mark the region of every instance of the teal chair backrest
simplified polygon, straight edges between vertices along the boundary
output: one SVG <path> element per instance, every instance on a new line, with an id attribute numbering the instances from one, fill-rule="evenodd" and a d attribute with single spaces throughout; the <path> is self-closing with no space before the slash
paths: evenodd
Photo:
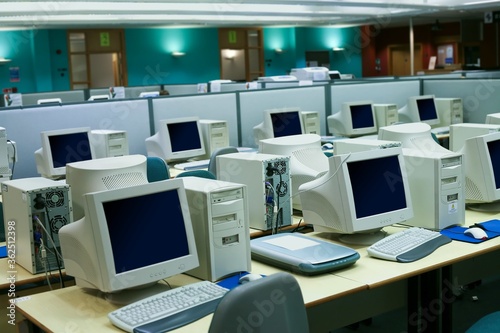
<path id="1" fill-rule="evenodd" d="M 190 176 L 203 178 L 212 179 L 216 179 L 215 175 L 208 171 L 209 170 L 205 170 L 199 169 L 201 170 L 193 170 L 185 171 L 177 175 L 176 178 L 181 177 L 186 177 Z"/>
<path id="2" fill-rule="evenodd" d="M 169 168 L 166 162 L 162 158 L 158 157 L 147 157 L 147 174 L 148 182 L 154 182 L 164 180 L 170 178 Z"/>

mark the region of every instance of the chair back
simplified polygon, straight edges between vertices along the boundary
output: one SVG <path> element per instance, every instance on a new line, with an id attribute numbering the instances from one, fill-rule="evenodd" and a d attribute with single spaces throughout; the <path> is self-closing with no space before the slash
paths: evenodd
<path id="1" fill-rule="evenodd" d="M 170 178 L 169 168 L 166 162 L 162 158 L 149 156 L 146 161 L 147 169 L 147 176 L 148 182 L 154 182 L 164 180 Z"/>
<path id="2" fill-rule="evenodd" d="M 271 333 L 285 332 L 290 333 L 308 333 L 309 329 L 306 310 L 300 287 L 293 275 L 285 272 L 279 272 L 257 280 L 240 285 L 229 291 L 222 299 L 214 313 L 208 333 L 235 332 L 248 332 Z"/>
<path id="3" fill-rule="evenodd" d="M 211 179 L 216 179 L 215 175 L 208 171 L 206 170 L 201 169 L 197 170 L 193 170 L 185 171 L 177 175 L 176 178 L 183 177 L 190 177 L 188 176 L 197 177 Z"/>
<path id="4" fill-rule="evenodd" d="M 232 146 L 227 146 L 229 147 L 222 147 L 217 149 L 213 151 L 210 157 L 208 167 L 208 171 L 210 171 L 217 179 L 217 165 L 216 160 L 217 156 L 227 154 L 233 153 L 237 153 L 238 149 L 237 148 Z"/>

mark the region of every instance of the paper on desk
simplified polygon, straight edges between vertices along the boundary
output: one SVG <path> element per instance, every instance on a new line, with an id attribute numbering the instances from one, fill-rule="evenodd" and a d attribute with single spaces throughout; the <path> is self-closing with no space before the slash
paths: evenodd
<path id="1" fill-rule="evenodd" d="M 300 250 L 305 248 L 319 245 L 318 242 L 300 237 L 295 237 L 291 235 L 289 236 L 284 236 L 266 240 L 263 242 L 273 245 L 292 251 Z"/>

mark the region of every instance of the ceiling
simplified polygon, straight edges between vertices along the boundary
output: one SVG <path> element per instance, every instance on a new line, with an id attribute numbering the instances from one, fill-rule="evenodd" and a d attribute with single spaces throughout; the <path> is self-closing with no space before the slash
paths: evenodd
<path id="1" fill-rule="evenodd" d="M 214 0 L 142 1 L 121 0 L 103 1 L 4 1 L 0 1 L 0 30 L 11 29 L 119 27 L 140 27 L 201 26 L 229 27 L 246 26 L 343 26 L 373 24 L 383 26 L 409 25 L 410 19 L 413 25 L 434 23 L 437 18 L 441 22 L 458 21 L 464 19 L 473 19 L 484 20 L 485 12 L 500 10 L 500 1 L 460 0 L 286 0 L 232 0 L 218 1 Z"/>

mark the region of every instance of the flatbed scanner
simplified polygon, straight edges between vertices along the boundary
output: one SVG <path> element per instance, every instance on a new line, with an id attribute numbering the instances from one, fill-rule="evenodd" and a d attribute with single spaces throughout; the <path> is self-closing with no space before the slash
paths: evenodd
<path id="1" fill-rule="evenodd" d="M 358 252 L 350 248 L 311 237 L 293 233 L 281 233 L 252 239 L 250 243 L 252 259 L 287 270 L 304 275 L 313 275 L 325 273 L 346 267 L 355 263 L 360 257 Z"/>

